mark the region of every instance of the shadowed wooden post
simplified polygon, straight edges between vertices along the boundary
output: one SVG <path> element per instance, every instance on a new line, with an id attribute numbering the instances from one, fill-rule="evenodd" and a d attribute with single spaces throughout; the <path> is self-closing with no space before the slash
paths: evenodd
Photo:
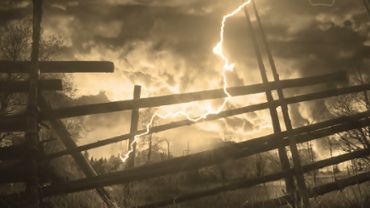
<path id="1" fill-rule="evenodd" d="M 27 128 L 25 136 L 26 138 L 26 142 L 29 147 L 29 151 L 33 152 L 32 156 L 29 159 L 31 166 L 30 176 L 27 182 L 27 194 L 30 201 L 27 207 L 34 208 L 40 208 L 40 200 L 41 198 L 40 193 L 39 176 L 38 157 L 40 150 L 39 142 L 38 121 L 38 84 L 39 76 L 40 72 L 38 63 L 39 59 L 40 35 L 41 31 L 42 11 L 42 0 L 33 0 L 33 16 L 32 39 L 31 64 L 31 68 L 29 72 L 29 92 L 28 96 L 27 117 Z"/>
<path id="2" fill-rule="evenodd" d="M 303 207 L 308 208 L 310 207 L 308 194 L 303 173 L 301 167 L 301 161 L 297 147 L 296 142 L 294 136 L 289 138 L 289 146 L 291 150 L 292 155 L 294 175 L 296 179 L 299 193 L 299 200 L 302 201 L 298 204 L 300 207 L 302 202 Z M 267 41 L 266 35 L 263 28 L 254 0 L 252 0 L 253 9 L 256 16 L 257 23 L 261 34 L 260 34 L 262 42 L 265 47 L 267 55 L 270 65 L 273 76 L 275 82 L 280 82 L 279 76 L 271 50 Z M 277 91 L 279 100 L 281 103 L 281 108 L 285 125 L 288 133 L 293 129 L 292 126 L 288 110 L 288 106 L 285 99 L 282 88 L 278 88 Z"/>
<path id="3" fill-rule="evenodd" d="M 126 168 L 130 169 L 135 167 L 135 163 L 136 149 L 136 145 L 135 136 L 138 128 L 139 114 L 139 108 L 136 104 L 136 106 L 133 106 L 131 113 L 131 120 L 130 133 L 131 137 L 129 138 L 128 145 L 128 151 L 132 151 L 131 152 L 128 156 L 129 156 L 126 162 Z M 124 188 L 124 206 L 127 207 L 131 206 L 129 198 L 130 194 L 131 184 L 127 184 Z M 134 86 L 133 99 L 135 101 L 139 99 L 140 99 L 141 93 L 141 87 L 140 85 L 136 85 Z"/>
<path id="4" fill-rule="evenodd" d="M 256 55 L 261 77 L 264 84 L 268 84 L 268 80 L 264 64 L 262 58 L 260 50 L 257 44 L 258 44 L 255 35 L 253 27 L 248 11 L 246 7 L 244 7 L 244 10 L 252 41 L 254 49 Z M 278 149 L 279 157 L 281 164 L 282 169 L 285 170 L 289 170 L 290 168 L 289 160 L 287 154 L 285 146 L 279 146 Z M 270 107 L 269 105 L 270 112 L 274 133 L 280 133 L 281 129 L 276 107 L 271 105 Z M 286 178 L 285 179 L 287 192 L 290 194 L 294 194 L 295 191 L 295 187 L 293 178 L 291 174 L 287 174 Z M 270 104 L 274 101 L 272 95 L 271 91 L 267 90 L 266 91 L 266 97 L 269 104 Z M 280 137 L 277 139 L 281 140 L 284 138 Z"/>
<path id="5" fill-rule="evenodd" d="M 138 127 L 139 115 L 139 108 L 135 106 L 136 107 L 133 107 L 131 115 L 131 119 L 130 134 L 132 135 L 129 140 L 128 145 L 128 151 L 132 151 L 127 160 L 127 168 L 133 168 L 135 165 L 136 147 L 136 143 L 133 143 L 135 139 L 135 135 L 134 135 L 137 131 Z M 141 86 L 137 85 L 134 86 L 133 99 L 134 101 L 140 99 L 141 91 Z"/>

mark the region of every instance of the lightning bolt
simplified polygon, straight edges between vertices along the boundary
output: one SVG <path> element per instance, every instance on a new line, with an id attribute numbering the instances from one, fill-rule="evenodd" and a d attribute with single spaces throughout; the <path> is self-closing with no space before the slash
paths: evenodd
<path id="1" fill-rule="evenodd" d="M 146 131 L 143 133 L 134 136 L 134 140 L 130 143 L 130 150 L 124 155 L 120 155 L 122 162 L 126 162 L 129 157 L 133 151 L 134 144 L 136 144 L 139 139 L 144 136 L 149 134 L 154 121 L 156 118 L 165 119 L 178 117 L 183 115 L 187 119 L 193 122 L 197 122 L 208 117 L 206 116 L 220 113 L 225 107 L 232 97 L 230 93 L 227 91 L 228 85 L 226 73 L 234 70 L 235 65 L 229 61 L 229 60 L 225 55 L 223 51 L 224 35 L 224 30 L 226 22 L 228 18 L 232 17 L 238 13 L 247 5 L 252 1 L 250 0 L 245 1 L 234 10 L 231 12 L 223 16 L 221 24 L 219 36 L 219 40 L 213 49 L 213 53 L 219 57 L 223 62 L 222 72 L 223 82 L 223 90 L 226 96 L 224 99 L 222 104 L 216 109 L 212 109 L 212 106 L 207 106 L 208 110 L 203 114 L 199 115 L 195 117 L 191 117 L 186 111 L 169 112 L 164 114 L 159 113 L 158 111 L 153 114 L 150 120 L 146 125 Z"/>
<path id="2" fill-rule="evenodd" d="M 322 3 L 318 2 L 316 3 L 312 1 L 314 0 L 308 0 L 308 1 L 311 6 L 318 7 L 333 7 L 335 5 L 336 1 L 337 0 L 331 0 L 331 2 L 329 3 Z"/>

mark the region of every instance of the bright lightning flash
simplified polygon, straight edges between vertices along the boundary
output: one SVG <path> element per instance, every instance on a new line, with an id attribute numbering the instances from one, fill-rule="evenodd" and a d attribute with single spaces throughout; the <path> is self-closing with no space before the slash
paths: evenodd
<path id="1" fill-rule="evenodd" d="M 172 112 L 164 114 L 160 114 L 159 112 L 155 112 L 152 116 L 149 122 L 146 126 L 146 130 L 144 133 L 136 135 L 130 145 L 130 149 L 125 155 L 121 156 L 121 161 L 126 162 L 130 155 L 133 151 L 133 147 L 136 142 L 142 137 L 149 134 L 155 118 L 165 119 L 178 117 L 179 116 L 183 116 L 187 119 L 193 122 L 196 122 L 203 119 L 207 118 L 208 115 L 220 113 L 224 108 L 231 98 L 231 94 L 227 90 L 228 84 L 226 76 L 226 72 L 234 70 L 234 64 L 230 63 L 229 59 L 225 56 L 223 51 L 224 35 L 224 30 L 227 19 L 235 15 L 243 9 L 247 5 L 251 2 L 251 0 L 247 0 L 240 5 L 234 10 L 230 13 L 224 16 L 223 16 L 221 24 L 220 33 L 220 37 L 219 41 L 213 49 L 213 53 L 219 57 L 224 63 L 222 70 L 223 82 L 223 89 L 226 96 L 222 104 L 215 110 L 211 106 L 207 106 L 208 110 L 207 112 L 196 117 L 192 118 L 186 111 L 182 111 Z"/>

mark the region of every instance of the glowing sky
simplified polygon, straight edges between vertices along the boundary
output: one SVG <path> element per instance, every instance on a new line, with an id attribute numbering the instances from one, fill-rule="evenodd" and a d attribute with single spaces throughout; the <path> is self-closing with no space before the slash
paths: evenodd
<path id="1" fill-rule="evenodd" d="M 96 60 L 107 60 L 115 62 L 116 72 L 112 74 L 74 75 L 75 97 L 95 95 L 95 99 L 102 102 L 132 98 L 133 84 L 143 85 L 142 93 L 143 97 L 180 92 L 186 92 L 223 87 L 219 71 L 222 63 L 212 52 L 212 48 L 218 40 L 219 28 L 222 16 L 237 7 L 241 1 L 237 0 L 107 0 L 47 0 L 45 4 L 43 26 L 46 33 L 57 34 L 64 40 L 65 46 L 57 59 Z M 338 0 L 333 7 L 312 7 L 307 1 L 295 0 L 256 0 L 275 57 L 281 79 L 312 75 L 339 70 L 352 70 L 355 65 L 370 66 L 370 21 L 361 0 Z M 271 132 L 270 121 L 266 120 L 267 110 L 194 127 L 188 127 L 158 135 L 176 139 L 180 152 L 188 138 L 200 147 L 207 146 L 209 139 L 219 138 L 231 134 L 231 138 L 239 140 Z M 225 35 L 225 51 L 235 65 L 235 72 L 228 77 L 231 86 L 259 83 L 260 79 L 244 16 L 242 12 L 227 23 Z M 129 113 L 125 112 L 82 118 L 89 127 L 85 137 L 80 139 L 81 143 L 91 142 L 97 139 L 125 133 L 129 128 Z M 320 101 L 291 106 L 290 110 L 295 125 L 303 125 L 309 117 L 313 120 L 319 120 L 326 108 Z M 0 4 L 0 25 L 4 25 L 10 21 L 16 21 L 31 14 L 29 1 L 19 1 L 13 4 L 3 0 Z M 233 99 L 233 107 L 264 101 L 264 94 Z M 104 155 L 107 151 L 116 152 L 121 148 L 120 144 L 103 149 L 95 154 Z M 231 129 L 223 130 L 226 124 Z"/>

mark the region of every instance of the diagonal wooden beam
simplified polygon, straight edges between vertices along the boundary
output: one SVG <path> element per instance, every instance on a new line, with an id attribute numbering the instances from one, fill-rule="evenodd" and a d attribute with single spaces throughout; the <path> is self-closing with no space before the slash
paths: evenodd
<path id="1" fill-rule="evenodd" d="M 40 73 L 95 73 L 93 72 L 100 73 L 109 73 L 114 72 L 114 65 L 112 62 L 104 61 L 39 61 Z M 29 73 L 30 69 L 30 62 L 24 61 L 16 61 L 18 62 L 10 61 L 0 61 L 0 73 Z"/>
<path id="2" fill-rule="evenodd" d="M 64 144 L 67 149 L 72 149 L 77 147 L 76 143 L 74 141 L 64 125 L 61 120 L 56 119 L 51 116 L 49 116 L 48 119 L 53 129 Z M 93 177 L 97 176 L 97 174 L 93 167 L 91 165 L 84 156 L 83 156 L 81 152 L 73 152 L 71 155 L 87 178 Z M 114 202 L 109 194 L 104 188 L 98 187 L 96 190 L 102 199 L 108 206 L 112 208 L 117 207 L 116 203 Z M 50 106 L 43 97 L 40 97 L 39 105 L 42 110 L 47 113 L 47 115 L 51 115 L 50 113 L 52 110 Z"/>

